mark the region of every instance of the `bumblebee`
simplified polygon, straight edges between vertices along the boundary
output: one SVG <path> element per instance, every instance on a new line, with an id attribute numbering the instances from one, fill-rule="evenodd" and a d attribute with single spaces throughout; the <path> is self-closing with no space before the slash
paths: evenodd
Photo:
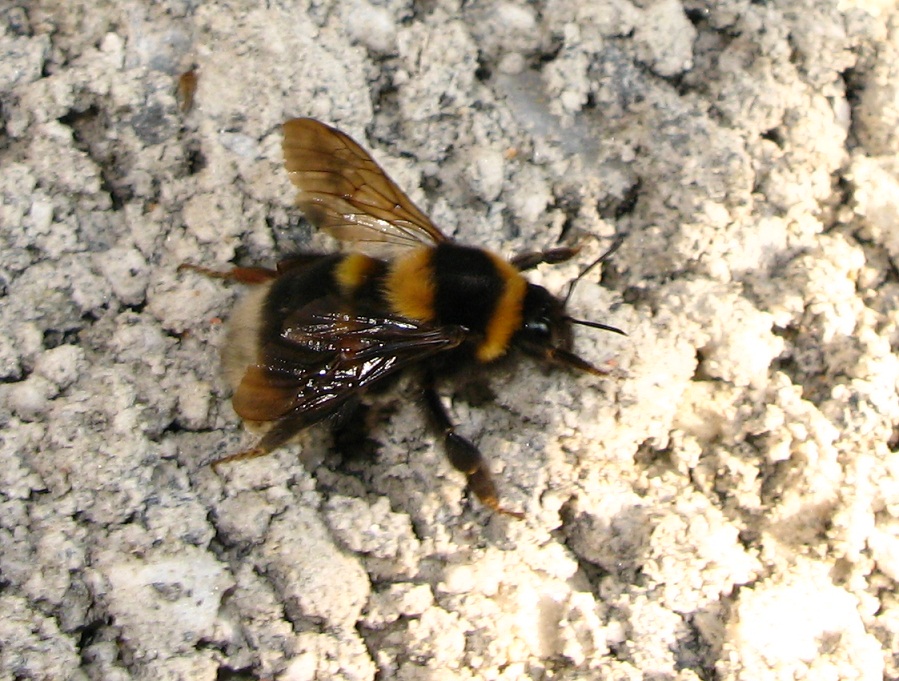
<path id="1" fill-rule="evenodd" d="M 608 373 L 571 352 L 573 323 L 624 334 L 621 330 L 604 324 L 574 319 L 565 313 L 566 301 L 527 281 L 521 273 L 542 263 L 558 263 L 573 257 L 578 249 L 564 248 L 525 253 L 508 261 L 489 251 L 460 244 L 444 236 L 362 148 L 347 135 L 317 120 L 299 117 L 283 125 L 283 150 L 286 170 L 298 191 L 296 202 L 313 225 L 354 246 L 354 252 L 333 254 L 302 253 L 279 262 L 275 269 L 239 266 L 223 273 L 192 265 L 183 266 L 207 275 L 252 285 L 253 290 L 235 307 L 222 353 L 225 374 L 233 390 L 232 405 L 243 421 L 266 425 L 268 429 L 254 447 L 216 461 L 215 465 L 266 455 L 314 423 L 344 418 L 358 407 L 360 396 L 406 368 L 420 367 L 422 402 L 442 436 L 449 462 L 467 477 L 468 486 L 486 507 L 519 518 L 522 514 L 503 508 L 484 458 L 475 445 L 459 435 L 437 391 L 438 379 L 456 369 L 491 363 L 515 350 L 559 366 L 597 375 Z"/>

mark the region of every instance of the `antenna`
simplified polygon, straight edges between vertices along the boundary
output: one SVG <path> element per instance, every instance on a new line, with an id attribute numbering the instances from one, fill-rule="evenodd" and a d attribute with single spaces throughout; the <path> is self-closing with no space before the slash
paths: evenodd
<path id="1" fill-rule="evenodd" d="M 581 279 L 598 265 L 607 259 L 619 249 L 625 239 L 625 235 L 618 235 L 612 245 L 600 256 L 579 273 L 570 283 L 568 291 L 562 304 L 566 307 L 576 285 Z M 599 323 L 591 322 L 587 322 L 571 319 L 572 323 L 582 324 L 588 326 L 595 326 Z M 619 330 L 601 325 L 596 328 L 603 328 L 607 330 L 612 330 L 623 333 Z"/>
<path id="2" fill-rule="evenodd" d="M 582 325 L 612 332 L 625 336 L 627 336 L 627 333 L 616 327 L 597 322 L 577 319 L 566 316 L 565 319 L 571 323 L 574 324 Z"/>

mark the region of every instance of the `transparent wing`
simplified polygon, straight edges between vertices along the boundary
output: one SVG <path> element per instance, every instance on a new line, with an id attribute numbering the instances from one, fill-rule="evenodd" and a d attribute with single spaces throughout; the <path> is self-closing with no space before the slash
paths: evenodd
<path id="1" fill-rule="evenodd" d="M 422 245 L 433 245 L 447 239 L 427 217 L 397 186 L 363 148 L 345 134 L 314 119 L 300 118 L 287 121 L 283 127 L 283 149 L 286 170 L 298 190 L 296 202 L 313 224 L 341 240 L 357 244 L 365 251 L 367 246 L 388 245 L 394 248 L 410 248 Z"/>

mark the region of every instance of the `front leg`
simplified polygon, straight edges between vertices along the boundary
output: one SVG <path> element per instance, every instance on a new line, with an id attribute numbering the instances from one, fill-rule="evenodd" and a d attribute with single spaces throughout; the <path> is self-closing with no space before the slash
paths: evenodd
<path id="1" fill-rule="evenodd" d="M 557 264 L 565 262 L 573 258 L 580 251 L 580 247 L 561 247 L 542 251 L 520 253 L 511 259 L 511 263 L 520 271 L 526 271 L 534 268 L 541 264 Z"/>
<path id="2" fill-rule="evenodd" d="M 424 403 L 435 425 L 443 436 L 446 455 L 453 466 L 466 475 L 468 486 L 485 506 L 497 512 L 522 520 L 525 514 L 500 507 L 497 490 L 483 457 L 476 446 L 458 434 L 435 388 L 433 377 L 428 375 L 423 391 Z"/>

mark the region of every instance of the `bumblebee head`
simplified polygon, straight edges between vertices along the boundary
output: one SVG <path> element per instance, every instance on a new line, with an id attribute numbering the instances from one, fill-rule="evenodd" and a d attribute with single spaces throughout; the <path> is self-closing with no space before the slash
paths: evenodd
<path id="1" fill-rule="evenodd" d="M 569 350 L 572 344 L 571 322 L 565 313 L 564 303 L 540 285 L 528 284 L 522 306 L 522 326 L 514 340 L 525 348 L 529 347 L 550 348 L 557 347 Z"/>
<path id="2" fill-rule="evenodd" d="M 596 322 L 575 319 L 566 314 L 565 301 L 554 296 L 542 286 L 528 283 L 522 306 L 522 326 L 513 338 L 512 343 L 527 354 L 555 364 L 598 375 L 609 373 L 596 367 L 572 352 L 573 338 L 572 325 L 578 324 L 626 335 L 623 331 L 615 327 Z"/>

